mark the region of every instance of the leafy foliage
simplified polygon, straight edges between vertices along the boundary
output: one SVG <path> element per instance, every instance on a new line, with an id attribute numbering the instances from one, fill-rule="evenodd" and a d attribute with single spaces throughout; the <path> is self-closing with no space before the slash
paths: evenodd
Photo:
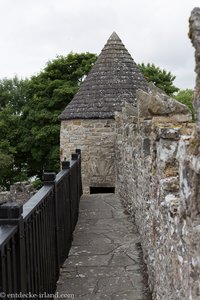
<path id="1" fill-rule="evenodd" d="M 0 110 L 8 106 L 12 108 L 12 114 L 19 114 L 21 111 L 22 106 L 23 106 L 26 101 L 26 86 L 27 80 L 22 80 L 18 79 L 16 76 L 12 79 L 9 79 L 5 78 L 1 80 L 0 81 Z"/>
<path id="2" fill-rule="evenodd" d="M 38 179 L 35 179 L 32 183 L 33 188 L 37 190 L 38 190 L 42 187 L 43 183 L 42 180 Z"/>
<path id="3" fill-rule="evenodd" d="M 171 95 L 172 95 L 179 90 L 178 88 L 174 86 L 173 81 L 174 81 L 176 77 L 169 72 L 165 71 L 167 70 L 162 70 L 158 67 L 157 67 L 153 64 L 148 63 L 146 66 L 144 63 L 138 65 L 139 68 L 142 73 L 147 80 L 147 81 L 152 82 L 159 88 L 166 92 L 166 94 Z"/>
<path id="4" fill-rule="evenodd" d="M 0 187 L 8 188 L 14 181 L 23 180 L 25 176 L 24 171 L 24 163 L 20 164 L 20 154 L 17 150 L 17 146 L 21 138 L 20 127 L 21 129 L 21 122 L 22 106 L 26 103 L 25 88 L 27 82 L 26 80 L 22 81 L 16 77 L 12 79 L 2 79 L 0 82 L 0 147 Z"/>
<path id="5" fill-rule="evenodd" d="M 184 90 L 180 90 L 175 97 L 175 99 L 182 103 L 186 105 L 190 110 L 191 111 L 193 120 L 194 120 L 194 110 L 192 102 L 193 94 L 193 90 L 191 89 L 186 89 Z"/>
<path id="6" fill-rule="evenodd" d="M 32 77 L 28 84 L 27 97 L 29 100 L 23 108 L 23 114 L 22 118 L 24 126 L 23 131 L 24 138 L 20 145 L 21 150 L 28 159 L 27 163 L 28 169 L 28 175 L 32 176 L 37 174 L 41 178 L 43 170 L 50 171 L 59 171 L 59 136 L 60 126 L 59 115 L 65 107 L 71 100 L 76 92 L 85 75 L 88 73 L 96 58 L 94 54 L 87 53 L 85 54 L 74 54 L 70 53 L 67 57 L 61 56 L 49 62 L 44 70 L 38 75 Z"/>
<path id="7" fill-rule="evenodd" d="M 16 77 L 13 79 L 4 79 L 0 81 L 0 178 L 0 186 L 8 187 L 15 181 L 22 180 L 36 175 L 41 179 L 43 171 L 59 171 L 59 136 L 60 126 L 59 115 L 65 107 L 72 99 L 83 79 L 87 75 L 96 59 L 96 55 L 89 53 L 76 54 L 71 53 L 66 56 L 58 56 L 53 60 L 48 62 L 45 68 L 38 75 L 26 80 L 20 80 Z"/>

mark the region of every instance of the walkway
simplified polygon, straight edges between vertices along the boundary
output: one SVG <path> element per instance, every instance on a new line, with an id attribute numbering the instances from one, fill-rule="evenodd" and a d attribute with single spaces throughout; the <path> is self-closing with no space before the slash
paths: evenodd
<path id="1" fill-rule="evenodd" d="M 137 231 L 136 226 L 128 220 L 128 216 L 123 212 L 124 210 L 119 200 L 115 194 L 98 194 L 94 195 L 84 196 L 81 199 L 79 220 L 74 233 L 74 240 L 69 257 L 65 262 L 62 269 L 57 291 L 60 296 L 59 300 L 66 295 L 64 299 L 68 299 L 87 300 L 145 300 L 150 299 L 145 285 L 145 279 L 141 257 L 139 238 Z"/>

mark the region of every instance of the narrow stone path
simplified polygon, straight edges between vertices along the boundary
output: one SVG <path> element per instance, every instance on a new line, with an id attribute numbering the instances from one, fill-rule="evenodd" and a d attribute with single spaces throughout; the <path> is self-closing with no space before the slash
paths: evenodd
<path id="1" fill-rule="evenodd" d="M 141 259 L 141 254 L 139 237 L 136 226 L 128 220 L 128 216 L 124 213 L 124 209 L 121 204 L 118 198 L 115 194 L 94 194 L 81 197 L 79 220 L 74 233 L 74 240 L 69 257 L 65 262 L 61 270 L 61 274 L 57 288 L 57 295 L 60 295 L 60 300 L 65 295 L 65 299 L 73 298 L 79 300 L 144 300 L 148 299 L 148 290 L 145 284 L 145 277 L 143 265 Z"/>

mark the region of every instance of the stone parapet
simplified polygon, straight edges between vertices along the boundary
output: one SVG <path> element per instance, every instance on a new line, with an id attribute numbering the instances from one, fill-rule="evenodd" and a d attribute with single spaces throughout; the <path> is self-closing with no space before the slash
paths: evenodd
<path id="1" fill-rule="evenodd" d="M 125 205 L 135 220 L 141 236 L 144 258 L 147 264 L 149 276 L 149 282 L 154 298 L 159 300 L 168 299 L 172 300 L 183 299 L 198 299 L 199 293 L 197 288 L 199 277 L 198 265 L 200 249 L 197 239 L 199 224 L 197 216 L 199 209 L 197 198 L 198 194 L 198 176 L 199 159 L 190 152 L 193 141 L 194 124 L 190 123 L 191 115 L 186 107 L 155 89 L 148 94 L 140 90 L 137 94 L 137 107 L 130 108 L 130 104 L 126 104 L 121 114 L 117 113 L 116 122 L 116 190 Z M 195 268 L 195 277 L 193 272 Z"/>

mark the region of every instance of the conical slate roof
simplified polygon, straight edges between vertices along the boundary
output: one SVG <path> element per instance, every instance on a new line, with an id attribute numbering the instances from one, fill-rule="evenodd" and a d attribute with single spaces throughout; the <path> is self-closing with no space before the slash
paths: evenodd
<path id="1" fill-rule="evenodd" d="M 110 37 L 107 42 L 93 67 L 78 91 L 72 100 L 67 106 L 60 116 L 61 120 L 70 119 L 97 119 L 114 118 L 114 111 L 121 111 L 121 108 L 124 101 L 131 103 L 135 102 L 136 90 L 140 88 L 146 91 L 148 88 L 148 84 L 139 70 L 136 64 L 116 33 L 114 32 Z"/>

